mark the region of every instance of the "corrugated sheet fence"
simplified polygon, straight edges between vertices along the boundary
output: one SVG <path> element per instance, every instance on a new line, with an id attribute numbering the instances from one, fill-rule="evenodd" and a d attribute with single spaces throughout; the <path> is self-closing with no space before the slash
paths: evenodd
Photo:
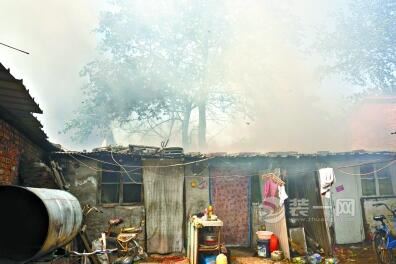
<path id="1" fill-rule="evenodd" d="M 149 166 L 156 166 L 169 165 L 182 162 L 179 160 L 143 160 L 144 171 L 143 169 L 144 194 L 146 211 L 147 252 L 152 253 L 158 253 L 162 254 L 174 252 L 183 252 L 183 196 L 184 168 L 180 166 L 160 168 L 156 167 L 146 167 Z"/>

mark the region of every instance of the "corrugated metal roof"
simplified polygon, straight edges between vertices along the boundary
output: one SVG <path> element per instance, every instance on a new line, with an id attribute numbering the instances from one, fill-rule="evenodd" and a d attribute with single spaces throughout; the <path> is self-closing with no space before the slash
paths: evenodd
<path id="1" fill-rule="evenodd" d="M 240 158 L 263 157 L 281 157 L 285 158 L 290 157 L 309 157 L 332 156 L 347 156 L 370 155 L 396 155 L 396 152 L 392 151 L 368 151 L 361 150 L 357 151 L 334 152 L 326 151 L 319 151 L 315 153 L 302 153 L 293 151 L 289 152 L 278 152 L 256 153 L 252 154 L 240 153 L 234 153 L 228 154 L 228 153 L 217 155 L 219 153 L 210 153 L 205 155 L 212 157 L 223 157 Z"/>
<path id="2" fill-rule="evenodd" d="M 47 136 L 42 129 L 42 124 L 31 113 L 42 113 L 42 111 L 31 96 L 23 84 L 22 80 L 18 80 L 13 77 L 8 69 L 6 69 L 0 62 L 0 117 L 18 129 L 23 134 L 33 142 L 44 149 L 49 151 L 60 150 L 47 140 Z"/>
<path id="3" fill-rule="evenodd" d="M 28 116 L 28 115 L 19 116 L 13 112 L 10 111 L 0 106 L 0 117 L 8 123 L 15 127 L 15 128 L 23 134 L 34 143 L 40 147 L 45 150 L 52 151 L 60 150 L 49 142 L 45 133 L 41 128 L 42 126 L 40 122 L 32 115 Z"/>
<path id="4" fill-rule="evenodd" d="M 191 158 L 206 158 L 210 157 L 225 158 L 244 158 L 265 157 L 269 158 L 276 157 L 283 157 L 281 158 L 294 157 L 298 158 L 301 157 L 313 157 L 336 156 L 352 156 L 375 155 L 384 155 L 395 156 L 396 152 L 392 151 L 368 151 L 360 150 L 358 151 L 335 152 L 325 151 L 319 151 L 315 153 L 301 153 L 293 151 L 289 152 L 273 152 L 263 153 L 253 152 L 229 153 L 225 152 L 207 153 L 192 152 L 183 154 L 184 157 Z M 101 150 L 96 149 L 96 150 L 90 152 L 84 151 L 61 151 L 53 152 L 53 154 L 58 155 L 67 155 L 71 154 L 84 155 L 91 157 L 96 155 L 110 153 L 110 151 L 101 149 Z M 124 155 L 139 155 L 148 157 L 151 156 L 157 156 L 161 153 L 155 154 L 143 154 L 135 153 L 117 152 L 117 150 L 113 150 L 113 154 Z"/>
<path id="5" fill-rule="evenodd" d="M 0 79 L 3 80 L 7 80 L 11 81 L 16 80 L 10 73 L 10 70 L 6 68 L 0 63 Z"/>
<path id="6" fill-rule="evenodd" d="M 0 62 L 0 105 L 7 109 L 11 111 L 23 111 L 35 113 L 42 113 L 42 111 L 37 103 L 33 99 L 24 85 L 22 80 L 18 80 L 13 77 L 8 69 L 6 69 Z"/>

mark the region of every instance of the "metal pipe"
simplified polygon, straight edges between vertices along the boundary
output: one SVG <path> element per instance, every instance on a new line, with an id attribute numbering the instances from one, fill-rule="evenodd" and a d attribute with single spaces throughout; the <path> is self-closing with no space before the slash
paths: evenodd
<path id="1" fill-rule="evenodd" d="M 54 250 L 67 244 L 77 235 L 80 229 L 82 221 L 82 210 L 77 198 L 65 191 L 59 190 L 13 186 L 0 186 L 0 247 L 0 264 L 2 261 L 12 261 L 18 263 L 24 263 L 31 260 L 36 259 L 49 253 Z"/>

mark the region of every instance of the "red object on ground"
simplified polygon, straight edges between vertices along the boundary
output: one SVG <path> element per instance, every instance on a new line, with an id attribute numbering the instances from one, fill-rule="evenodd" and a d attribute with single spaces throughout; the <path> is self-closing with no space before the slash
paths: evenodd
<path id="1" fill-rule="evenodd" d="M 279 241 L 276 235 L 273 234 L 270 239 L 269 250 L 270 248 L 270 253 L 272 253 L 274 251 L 279 249 Z"/>

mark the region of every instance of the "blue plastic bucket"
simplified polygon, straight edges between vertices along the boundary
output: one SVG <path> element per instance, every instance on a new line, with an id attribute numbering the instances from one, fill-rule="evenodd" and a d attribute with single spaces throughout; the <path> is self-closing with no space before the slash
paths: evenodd
<path id="1" fill-rule="evenodd" d="M 270 256 L 269 244 L 269 240 L 257 240 L 257 251 L 258 257 L 269 258 Z"/>

